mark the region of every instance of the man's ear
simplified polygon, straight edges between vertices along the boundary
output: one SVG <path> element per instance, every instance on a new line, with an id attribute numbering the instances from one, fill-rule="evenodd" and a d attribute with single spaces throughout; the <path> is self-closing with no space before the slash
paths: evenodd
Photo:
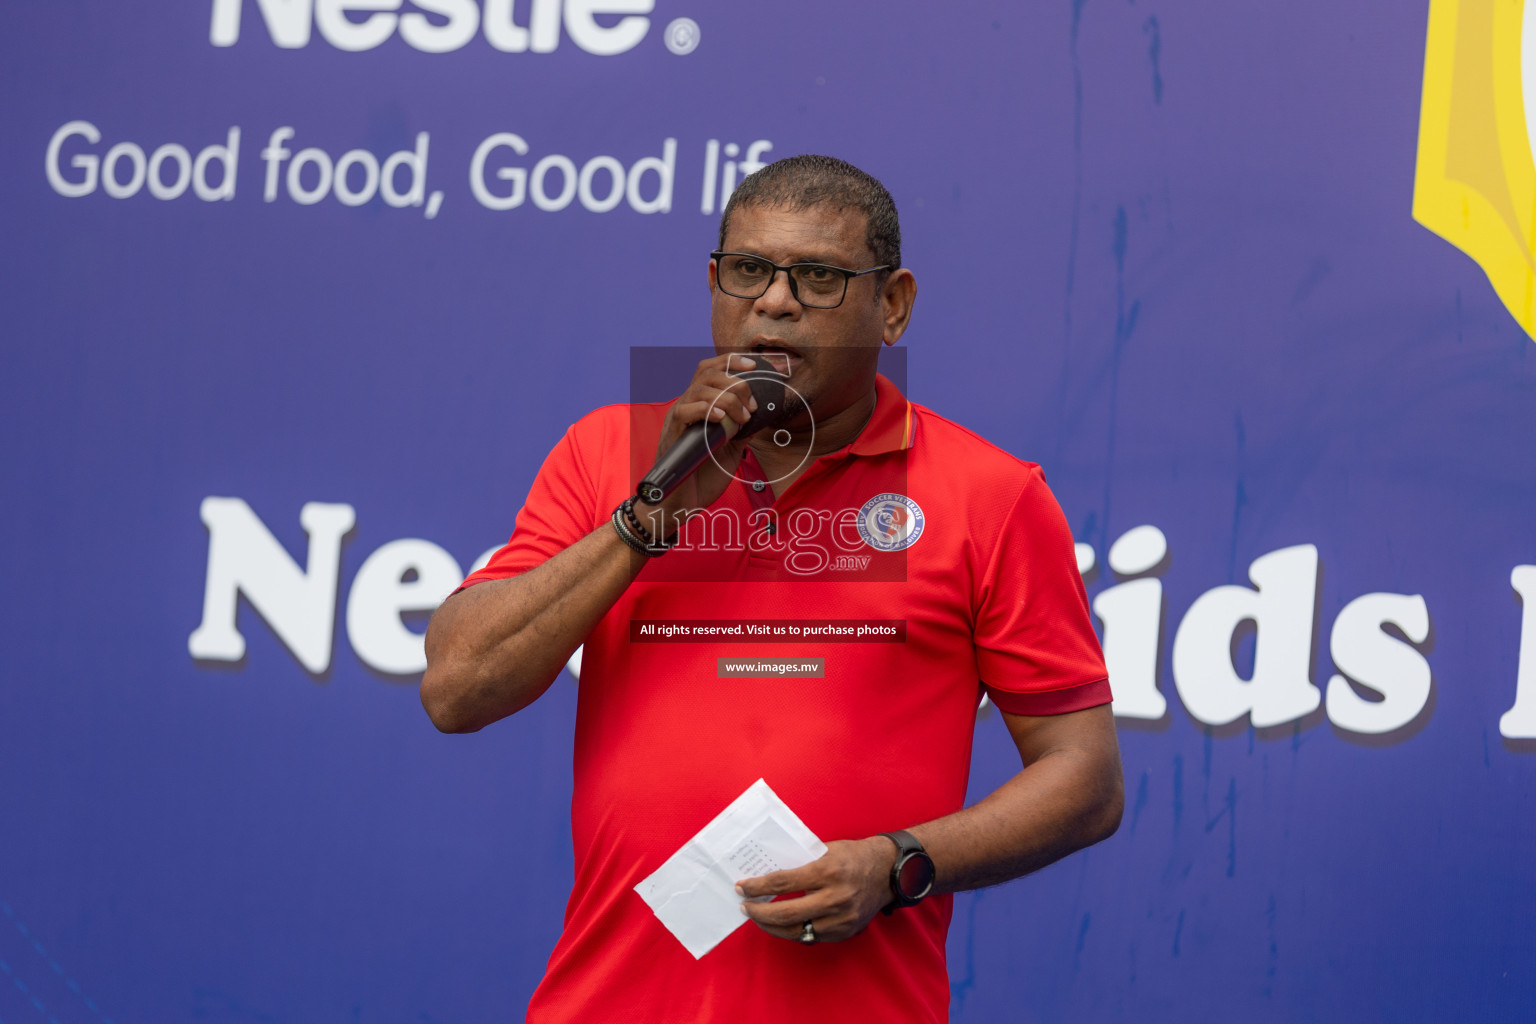
<path id="1" fill-rule="evenodd" d="M 909 324 L 916 295 L 917 287 L 914 274 L 906 268 L 900 268 L 892 272 L 881 291 L 881 301 L 884 324 L 883 343 L 893 346 L 901 337 Z"/>

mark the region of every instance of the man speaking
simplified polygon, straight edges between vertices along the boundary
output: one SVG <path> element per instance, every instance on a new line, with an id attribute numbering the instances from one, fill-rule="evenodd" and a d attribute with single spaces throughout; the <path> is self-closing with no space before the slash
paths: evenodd
<path id="1" fill-rule="evenodd" d="M 1112 834 L 1124 803 L 1109 687 L 1064 518 L 1040 471 L 907 398 L 876 369 L 880 350 L 904 335 L 916 296 L 915 276 L 902 266 L 896 207 L 880 182 L 841 160 L 805 155 L 778 161 L 743 180 L 726 207 L 709 267 L 713 351 L 673 403 L 602 408 L 573 425 L 542 465 L 508 544 L 438 609 L 427 632 L 422 701 L 438 729 L 468 733 L 522 709 L 542 695 L 578 646 L 584 644 L 574 750 L 574 884 L 562 934 L 528 1010 L 529 1021 L 944 1021 L 949 997 L 944 950 L 953 892 L 1012 880 Z M 825 854 L 800 867 L 739 879 L 740 912 L 751 920 L 696 958 L 635 889 L 760 779 L 825 846 Z M 1020 754 L 1023 770 L 975 806 L 964 807 L 976 707 L 983 692 L 996 704 Z M 656 459 L 676 456 L 691 444 L 697 470 L 636 494 Z M 657 643 L 647 624 L 696 629 Z M 775 658 L 815 671 L 776 673 Z"/>

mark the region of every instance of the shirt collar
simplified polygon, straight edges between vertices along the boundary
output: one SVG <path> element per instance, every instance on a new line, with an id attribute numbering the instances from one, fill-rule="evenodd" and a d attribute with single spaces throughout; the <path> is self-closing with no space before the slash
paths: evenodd
<path id="1" fill-rule="evenodd" d="M 876 405 L 870 419 L 848 450 L 851 455 L 875 455 L 908 449 L 913 445 L 913 417 L 911 404 L 894 384 L 884 376 L 876 374 Z"/>

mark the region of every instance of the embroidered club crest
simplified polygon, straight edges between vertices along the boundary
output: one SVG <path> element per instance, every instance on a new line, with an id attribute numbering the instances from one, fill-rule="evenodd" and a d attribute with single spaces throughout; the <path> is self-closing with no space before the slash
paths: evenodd
<path id="1" fill-rule="evenodd" d="M 857 526 L 861 537 L 868 546 L 880 551 L 899 551 L 908 548 L 919 539 L 925 524 L 923 511 L 917 503 L 905 495 L 887 492 L 876 495 L 864 504 L 858 516 Z"/>

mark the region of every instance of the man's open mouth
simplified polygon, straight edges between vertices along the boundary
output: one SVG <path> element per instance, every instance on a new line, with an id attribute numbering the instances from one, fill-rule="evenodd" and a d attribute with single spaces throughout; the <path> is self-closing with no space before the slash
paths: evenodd
<path id="1" fill-rule="evenodd" d="M 801 355 L 792 349 L 767 342 L 756 342 L 751 347 L 751 352 L 756 355 L 760 355 L 768 359 L 778 371 L 787 376 L 792 376 L 793 368 L 801 362 Z"/>

